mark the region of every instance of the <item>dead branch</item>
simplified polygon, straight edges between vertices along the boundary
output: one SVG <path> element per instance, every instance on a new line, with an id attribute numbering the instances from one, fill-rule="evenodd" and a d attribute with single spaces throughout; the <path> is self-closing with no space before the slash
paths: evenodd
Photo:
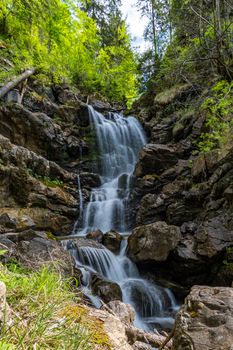
<path id="1" fill-rule="evenodd" d="M 126 333 L 130 343 L 134 343 L 136 341 L 140 341 L 149 344 L 153 347 L 159 347 L 163 346 L 163 350 L 167 350 L 171 349 L 172 343 L 170 339 L 167 342 L 167 338 L 160 334 L 150 333 L 144 331 L 140 329 L 138 329 L 132 326 L 128 326 L 126 329 Z"/>
<path id="2" fill-rule="evenodd" d="M 0 100 L 3 97 L 10 91 L 17 86 L 23 81 L 33 74 L 35 73 L 35 68 L 32 68 L 27 70 L 12 80 L 2 87 L 0 89 Z"/>

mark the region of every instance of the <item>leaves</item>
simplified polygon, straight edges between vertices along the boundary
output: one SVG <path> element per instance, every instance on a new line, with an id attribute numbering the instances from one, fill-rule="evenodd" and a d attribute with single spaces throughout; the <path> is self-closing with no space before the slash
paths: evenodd
<path id="1" fill-rule="evenodd" d="M 105 35 L 101 29 L 100 23 L 101 15 L 89 17 L 88 13 L 78 8 L 72 0 L 51 0 L 47 1 L 31 0 L 5 0 L 1 3 L 0 22 L 0 38 L 9 45 L 9 49 L 4 51 L 5 58 L 10 58 L 18 72 L 26 67 L 35 66 L 40 73 L 40 78 L 44 76 L 45 80 L 57 83 L 67 81 L 75 84 L 86 93 L 97 92 L 115 101 L 123 102 L 127 99 L 135 97 L 137 93 L 137 75 L 136 60 L 130 46 L 130 38 L 127 32 L 125 23 L 122 19 L 117 6 L 114 1 L 109 1 L 107 14 L 104 12 L 104 21 L 102 25 Z M 1 79 L 6 79 L 7 73 L 3 73 Z M 86 1 L 87 6 L 96 3 Z M 97 2 L 95 6 L 99 7 L 101 2 Z M 9 76 L 14 72 L 8 71 Z M 105 11 L 102 5 L 101 11 Z M 115 9 L 111 13 L 110 8 Z"/>

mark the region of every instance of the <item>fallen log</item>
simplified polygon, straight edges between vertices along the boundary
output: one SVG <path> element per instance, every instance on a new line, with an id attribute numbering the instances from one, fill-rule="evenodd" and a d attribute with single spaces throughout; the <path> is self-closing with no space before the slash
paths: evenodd
<path id="1" fill-rule="evenodd" d="M 80 238 L 79 236 L 75 235 L 70 235 L 66 236 L 54 236 L 54 239 L 58 241 L 70 240 Z"/>
<path id="2" fill-rule="evenodd" d="M 141 329 L 138 329 L 132 326 L 127 326 L 126 329 L 126 333 L 130 344 L 132 344 L 138 341 L 149 344 L 153 347 L 159 348 L 162 345 L 164 350 L 170 350 L 172 346 L 172 343 L 170 339 L 168 340 L 170 341 L 166 342 L 166 337 L 160 334 L 150 333 L 146 332 Z"/>
<path id="3" fill-rule="evenodd" d="M 0 99 L 3 97 L 10 91 L 18 85 L 27 78 L 35 73 L 35 68 L 32 68 L 27 70 L 18 76 L 13 79 L 5 85 L 4 86 L 0 88 Z"/>

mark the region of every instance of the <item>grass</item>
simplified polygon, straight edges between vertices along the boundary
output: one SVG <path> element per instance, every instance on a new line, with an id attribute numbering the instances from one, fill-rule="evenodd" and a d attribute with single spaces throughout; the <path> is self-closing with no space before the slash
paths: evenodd
<path id="1" fill-rule="evenodd" d="M 163 106 L 168 104 L 170 103 L 181 94 L 191 86 L 188 84 L 178 84 L 169 89 L 167 89 L 157 95 L 156 96 L 154 102 L 159 105 Z"/>
<path id="2" fill-rule="evenodd" d="M 12 262 L 6 266 L 0 264 L 0 280 L 6 284 L 7 290 L 7 301 L 12 311 L 11 313 L 12 323 L 10 326 L 6 325 L 2 328 L 0 342 L 0 349 L 3 350 L 56 350 L 91 350 L 96 344 L 100 345 L 99 349 L 110 349 L 108 339 L 103 330 L 102 324 L 97 328 L 95 327 L 97 320 L 88 318 L 88 310 L 83 306 L 79 304 L 80 300 L 72 289 L 70 279 L 65 279 L 54 267 L 48 266 L 44 266 L 38 271 L 33 271 L 22 267 L 16 262 Z"/>

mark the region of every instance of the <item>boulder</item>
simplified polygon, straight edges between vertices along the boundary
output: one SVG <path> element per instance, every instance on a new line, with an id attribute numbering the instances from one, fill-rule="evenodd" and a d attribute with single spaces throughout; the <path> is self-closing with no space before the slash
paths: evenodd
<path id="1" fill-rule="evenodd" d="M 135 318 L 135 312 L 133 308 L 130 304 L 126 304 L 118 300 L 113 300 L 115 301 L 110 301 L 107 305 L 121 320 L 123 322 L 130 325 L 131 324 L 134 322 Z"/>
<path id="2" fill-rule="evenodd" d="M 111 301 L 118 300 L 122 301 L 122 293 L 120 288 L 118 284 L 114 282 L 104 279 L 103 278 L 96 275 L 96 276 L 92 278 L 91 285 L 92 290 L 94 294 L 98 296 L 106 303 L 110 302 Z"/>
<path id="3" fill-rule="evenodd" d="M 166 260 L 170 252 L 174 250 L 177 246 L 181 238 L 180 229 L 176 226 L 171 225 L 167 225 L 166 222 L 161 221 L 146 225 L 144 225 L 135 228 L 132 233 L 128 240 L 128 254 L 134 261 L 139 262 L 146 262 L 150 261 L 161 262 Z"/>
<path id="4" fill-rule="evenodd" d="M 91 317 L 101 321 L 101 323 L 103 326 L 104 330 L 107 335 L 111 345 L 111 349 L 114 350 L 133 350 L 132 346 L 128 343 L 128 339 L 126 333 L 126 326 L 117 316 L 110 313 L 105 310 L 96 309 L 92 308 L 93 309 L 89 309 L 89 314 Z"/>
<path id="5" fill-rule="evenodd" d="M 84 248 L 87 247 L 93 248 L 104 249 L 104 246 L 98 242 L 92 239 L 85 238 L 81 237 L 76 237 L 78 238 L 72 238 L 74 239 L 70 240 L 70 244 L 76 249 L 84 247 Z"/>
<path id="6" fill-rule="evenodd" d="M 119 252 L 121 246 L 122 236 L 117 232 L 113 230 L 104 234 L 103 237 L 102 242 L 105 247 L 111 251 L 115 253 Z"/>
<path id="7" fill-rule="evenodd" d="M 152 174 L 161 174 L 163 171 L 176 164 L 178 160 L 177 154 L 174 148 L 165 145 L 159 144 L 147 144 L 142 150 L 140 154 L 139 160 L 136 166 L 135 173 L 136 177 L 141 177 L 145 175 Z"/>
<path id="8" fill-rule="evenodd" d="M 52 212 L 51 210 L 44 208 L 34 207 L 36 208 L 0 208 L 0 216 L 5 215 L 3 216 L 8 216 L 15 220 L 15 230 L 20 231 L 27 230 L 33 227 L 34 229 L 39 230 L 50 231 L 54 234 L 59 235 L 66 233 L 71 229 L 71 221 L 66 217 L 56 212 Z M 9 232 L 9 229 L 4 231 Z"/>
<path id="9" fill-rule="evenodd" d="M 192 349 L 205 350 L 209 349 L 214 350 L 232 350 L 233 340 L 233 288 L 198 286 L 194 286 L 185 300 L 184 304 L 181 308 L 176 317 L 174 333 L 172 350 L 187 350 Z"/>
<path id="10" fill-rule="evenodd" d="M 65 274 L 65 275 L 70 277 L 73 273 L 75 263 L 72 257 L 59 243 L 54 240 L 43 237 L 36 237 L 29 240 L 23 240 L 17 243 L 16 248 L 16 258 L 25 266 L 36 268 L 40 267 L 47 263 L 57 264 L 59 266 L 59 270 Z"/>
<path id="11" fill-rule="evenodd" d="M 99 243 L 102 243 L 103 236 L 103 232 L 101 230 L 97 230 L 95 231 L 89 232 L 86 236 L 87 239 L 91 239 Z"/>

